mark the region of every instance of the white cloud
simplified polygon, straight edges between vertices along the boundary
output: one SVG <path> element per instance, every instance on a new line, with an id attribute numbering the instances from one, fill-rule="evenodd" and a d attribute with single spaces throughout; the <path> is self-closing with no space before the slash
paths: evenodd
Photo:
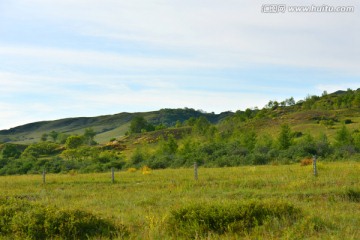
<path id="1" fill-rule="evenodd" d="M 93 67 L 103 67 L 113 69 L 156 68 L 170 68 L 174 69 L 183 68 L 193 68 L 216 67 L 222 67 L 217 65 L 186 59 L 163 58 L 159 57 L 141 57 L 117 54 L 97 51 L 84 51 L 49 48 L 31 47 L 9 46 L 0 46 L 0 54 L 4 56 L 19 57 L 21 61 L 27 61 L 31 63 L 31 61 L 39 61 L 39 64 L 47 65 L 52 64 L 60 64 L 76 66 L 83 65 Z"/>
<path id="2" fill-rule="evenodd" d="M 127 111 L 155 110 L 164 107 L 189 107 L 219 112 L 257 106 L 262 107 L 270 99 L 282 100 L 284 94 L 303 96 L 312 91 L 326 90 L 330 92 L 342 89 L 359 87 L 356 80 L 360 74 L 360 33 L 359 2 L 354 0 L 342 1 L 341 5 L 356 5 L 355 13 L 334 14 L 330 13 L 266 14 L 261 13 L 261 6 L 267 1 L 215 0 L 201 1 L 179 0 L 157 0 L 153 1 L 139 0 L 76 0 L 26 0 L 5 0 L 0 2 L 0 110 L 2 114 L 0 129 L 29 121 L 84 115 L 94 115 Z M 301 78 L 293 79 L 294 74 L 272 73 L 287 68 L 300 72 L 308 72 Z M 296 5 L 321 4 L 313 1 L 296 1 L 290 3 Z M 263 75 L 251 76 L 250 71 L 264 71 Z M 35 30 L 33 39 L 28 39 L 26 33 Z M 345 76 L 337 80 L 326 83 L 326 79 L 334 79 L 334 76 Z M 327 5 L 339 5 L 339 1 L 326 1 Z M 299 88 L 300 82 L 309 83 L 306 88 Z M 13 30 L 18 36 L 9 37 Z M 233 69 L 239 74 L 230 75 Z M 73 43 L 68 46 L 60 41 Z M 322 73 L 311 75 L 312 71 Z M 83 44 L 88 41 L 94 44 Z M 275 78 L 281 76 L 281 80 Z"/>
<path id="3" fill-rule="evenodd" d="M 320 68 L 338 71 L 360 73 L 358 66 L 360 64 L 358 43 L 360 39 L 359 27 L 360 23 L 359 13 L 336 14 L 330 13 L 316 14 L 305 13 L 265 14 L 261 13 L 261 5 L 267 2 L 261 1 L 226 1 L 222 2 L 216 1 L 167 1 L 163 0 L 153 1 L 136 0 L 131 2 L 110 0 L 106 1 L 90 0 L 67 1 L 61 0 L 48 1 L 40 0 L 32 0 L 25 3 L 22 7 L 28 9 L 27 15 L 48 21 L 63 24 L 68 30 L 94 37 L 102 37 L 117 40 L 135 41 L 159 48 L 190 52 L 195 59 L 196 64 L 186 61 L 192 66 L 196 66 L 202 62 L 228 66 L 235 66 L 253 64 L 279 64 L 285 66 Z M 112 66 L 112 62 L 130 66 L 145 65 L 150 62 L 156 66 L 164 64 L 168 66 L 166 62 L 158 59 L 141 59 L 129 57 L 123 58 L 107 54 L 98 56 L 106 66 Z M 306 5 L 316 4 L 312 1 L 292 1 L 291 4 Z M 186 64 L 182 61 L 170 60 L 169 65 L 172 66 Z M 350 0 L 343 4 L 360 7 L 359 2 Z M 327 4 L 339 5 L 338 1 L 328 1 Z M 73 55 L 66 52 L 65 57 L 72 59 Z M 88 53 L 79 53 L 86 58 Z M 93 52 L 89 57 L 93 60 Z"/>

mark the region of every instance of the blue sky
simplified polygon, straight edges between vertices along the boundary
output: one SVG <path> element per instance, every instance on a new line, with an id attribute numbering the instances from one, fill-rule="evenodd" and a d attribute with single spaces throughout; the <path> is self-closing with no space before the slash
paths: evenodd
<path id="1" fill-rule="evenodd" d="M 31 122 L 81 116 L 93 116 L 123 112 L 134 112 L 156 110 L 163 108 L 180 108 L 187 107 L 213 112 L 244 110 L 249 107 L 262 107 L 270 100 L 283 100 L 291 96 L 300 101 L 308 94 L 320 95 L 324 90 L 331 92 L 335 90 L 360 87 L 360 4 L 356 1 L 291 1 L 291 5 L 312 5 L 355 6 L 355 13 L 292 13 L 266 14 L 261 12 L 262 5 L 276 2 L 254 0 L 250 1 L 232 0 L 131 0 L 0 0 L 0 130 Z"/>

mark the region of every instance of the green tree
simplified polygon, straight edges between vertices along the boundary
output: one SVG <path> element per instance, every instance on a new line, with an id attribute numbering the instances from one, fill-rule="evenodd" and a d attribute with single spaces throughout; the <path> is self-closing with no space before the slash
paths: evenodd
<path id="1" fill-rule="evenodd" d="M 288 106 L 292 106 L 295 105 L 295 101 L 293 97 L 289 97 L 291 98 L 285 100 L 285 104 Z"/>
<path id="2" fill-rule="evenodd" d="M 66 148 L 69 149 L 75 149 L 81 146 L 84 142 L 84 137 L 82 136 L 69 136 L 66 141 L 65 144 Z"/>
<path id="3" fill-rule="evenodd" d="M 21 154 L 21 153 L 15 145 L 11 144 L 5 144 L 2 150 L 2 157 L 5 159 L 14 158 L 18 158 Z"/>
<path id="4" fill-rule="evenodd" d="M 192 117 L 189 118 L 189 119 L 185 121 L 185 125 L 192 126 L 194 126 L 196 122 L 196 118 Z"/>
<path id="5" fill-rule="evenodd" d="M 199 133 L 200 134 L 205 134 L 211 125 L 209 121 L 203 116 L 202 116 L 198 118 L 195 123 L 194 128 L 195 132 Z"/>
<path id="6" fill-rule="evenodd" d="M 160 125 L 155 126 L 155 130 L 160 130 L 168 128 L 165 126 L 167 125 L 165 125 L 162 123 L 158 124 Z"/>
<path id="7" fill-rule="evenodd" d="M 83 136 L 84 138 L 84 142 L 88 144 L 89 145 L 94 145 L 97 143 L 94 141 L 94 137 L 95 137 L 97 133 L 91 128 L 86 128 Z"/>
<path id="8" fill-rule="evenodd" d="M 52 139 L 53 142 L 56 142 L 59 135 L 59 133 L 55 131 L 51 131 L 49 134 L 49 135 Z"/>
<path id="9" fill-rule="evenodd" d="M 130 132 L 133 133 L 141 133 L 143 129 L 147 130 L 149 125 L 145 118 L 141 116 L 136 116 L 131 120 L 130 127 Z"/>
<path id="10" fill-rule="evenodd" d="M 357 129 L 356 132 L 353 133 L 354 144 L 357 150 L 360 151 L 360 133 Z"/>
<path id="11" fill-rule="evenodd" d="M 183 127 L 182 126 L 182 124 L 180 120 L 177 120 L 175 126 L 177 128 Z"/>
<path id="12" fill-rule="evenodd" d="M 63 133 L 59 133 L 57 137 L 57 141 L 62 144 L 66 144 L 65 143 L 68 137 L 70 137 L 70 135 L 68 134 Z"/>
<path id="13" fill-rule="evenodd" d="M 316 147 L 317 155 L 321 156 L 325 156 L 324 157 L 330 154 L 332 150 L 332 149 L 328 140 L 328 138 L 326 134 L 324 133 L 323 132 L 317 140 L 316 143 Z"/>
<path id="14" fill-rule="evenodd" d="M 257 141 L 257 137 L 256 133 L 252 130 L 248 131 L 246 131 L 243 136 L 243 140 L 242 141 L 245 147 L 250 151 L 252 151 L 255 147 Z"/>
<path id="15" fill-rule="evenodd" d="M 41 141 L 47 141 L 48 135 L 47 133 L 43 133 L 41 137 Z"/>
<path id="16" fill-rule="evenodd" d="M 350 132 L 345 125 L 342 125 L 342 126 L 336 133 L 335 139 L 338 146 L 351 145 L 353 143 L 353 139 Z"/>
<path id="17" fill-rule="evenodd" d="M 252 118 L 253 114 L 254 111 L 249 108 L 247 108 L 244 113 L 247 119 L 248 119 Z"/>
<path id="18" fill-rule="evenodd" d="M 290 127 L 288 124 L 284 124 L 280 126 L 282 127 L 281 128 L 280 133 L 278 137 L 278 141 L 280 149 L 285 150 L 289 148 L 292 144 L 292 135 Z"/>
<path id="19" fill-rule="evenodd" d="M 356 93 L 353 101 L 352 104 L 354 107 L 360 107 L 360 91 L 357 91 Z"/>
<path id="20" fill-rule="evenodd" d="M 29 157 L 34 157 L 36 158 L 42 156 L 55 154 L 58 151 L 59 145 L 51 142 L 38 142 L 40 143 L 35 143 L 28 146 L 24 151 L 21 156 L 26 158 Z"/>
<path id="21" fill-rule="evenodd" d="M 167 141 L 165 141 L 162 148 L 164 153 L 169 154 L 175 154 L 178 148 L 178 144 L 177 144 L 176 140 L 173 135 L 169 135 Z"/>
<path id="22" fill-rule="evenodd" d="M 140 148 L 137 148 L 135 152 L 131 155 L 130 160 L 128 164 L 130 165 L 128 166 L 132 166 L 137 168 L 141 166 L 146 160 L 146 156 L 145 155 Z"/>
<path id="23" fill-rule="evenodd" d="M 68 150 L 64 150 L 61 154 L 62 157 L 67 160 L 73 160 L 80 161 L 82 156 L 81 156 L 80 152 L 76 149 L 66 149 Z"/>

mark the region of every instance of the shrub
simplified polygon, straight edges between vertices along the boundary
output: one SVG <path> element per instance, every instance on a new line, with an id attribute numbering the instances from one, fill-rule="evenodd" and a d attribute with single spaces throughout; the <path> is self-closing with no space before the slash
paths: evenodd
<path id="1" fill-rule="evenodd" d="M 345 119 L 344 122 L 346 124 L 351 124 L 352 122 L 352 120 L 350 119 Z"/>
<path id="2" fill-rule="evenodd" d="M 313 164 L 313 160 L 310 158 L 305 158 L 301 160 L 300 163 L 301 166 L 307 166 Z"/>
<path id="3" fill-rule="evenodd" d="M 353 202 L 360 202 L 360 191 L 358 190 L 353 189 L 349 188 L 350 189 L 347 189 L 343 195 L 345 199 L 346 199 Z"/>
<path id="4" fill-rule="evenodd" d="M 129 168 L 128 167 L 127 172 L 131 172 L 132 173 L 137 171 L 137 169 L 135 168 Z"/>
<path id="5" fill-rule="evenodd" d="M 0 234 L 4 236 L 13 237 L 14 236 L 25 239 L 51 239 L 55 238 L 66 239 L 87 239 L 90 237 L 105 237 L 110 238 L 114 236 L 118 233 L 123 234 L 127 232 L 124 226 L 116 226 L 108 220 L 100 218 L 90 213 L 79 210 L 66 210 L 60 209 L 50 206 L 45 206 L 24 200 L 14 199 L 2 199 L 0 202 Z"/>
<path id="6" fill-rule="evenodd" d="M 151 168 L 147 166 L 143 166 L 141 169 L 143 175 L 146 175 L 150 174 L 152 170 L 151 169 Z"/>
<path id="7" fill-rule="evenodd" d="M 26 148 L 22 154 L 22 156 L 26 158 L 33 157 L 37 158 L 41 156 L 51 155 L 54 154 L 59 153 L 59 151 L 61 151 L 58 144 L 49 142 L 41 142 L 39 143 L 35 143 L 30 145 Z"/>
<path id="8" fill-rule="evenodd" d="M 256 153 L 251 155 L 252 157 L 252 161 L 253 165 L 262 165 L 267 164 L 270 160 L 270 158 L 265 154 Z"/>
<path id="9" fill-rule="evenodd" d="M 175 234 L 184 235 L 189 238 L 198 235 L 202 235 L 203 236 L 211 232 L 222 234 L 229 232 L 246 233 L 254 227 L 257 226 L 262 225 L 267 221 L 276 218 L 281 220 L 285 220 L 289 222 L 294 222 L 297 218 L 301 216 L 301 211 L 290 204 L 282 202 L 260 202 L 253 201 L 249 202 L 245 202 L 228 204 L 208 204 L 194 204 L 177 209 L 172 211 L 169 220 L 169 226 Z"/>

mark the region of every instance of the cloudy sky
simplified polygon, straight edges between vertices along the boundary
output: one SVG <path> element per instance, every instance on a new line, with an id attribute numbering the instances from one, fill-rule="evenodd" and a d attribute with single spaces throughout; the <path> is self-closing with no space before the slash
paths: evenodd
<path id="1" fill-rule="evenodd" d="M 216 112 L 241 110 L 257 106 L 261 108 L 270 100 L 281 100 L 293 96 L 297 101 L 309 94 L 319 95 L 325 90 L 331 92 L 335 90 L 360 87 L 360 1 L 345 0 L 341 1 L 303 1 L 215 0 L 20 0 L 0 0 L 0 130 L 31 122 L 81 116 L 93 116 L 118 113 L 157 110 L 161 108 L 181 108 L 186 107 Z M 308 5 L 355 6 L 355 11 L 351 13 L 262 13 L 262 5 L 277 3 L 287 3 L 304 6 Z"/>

